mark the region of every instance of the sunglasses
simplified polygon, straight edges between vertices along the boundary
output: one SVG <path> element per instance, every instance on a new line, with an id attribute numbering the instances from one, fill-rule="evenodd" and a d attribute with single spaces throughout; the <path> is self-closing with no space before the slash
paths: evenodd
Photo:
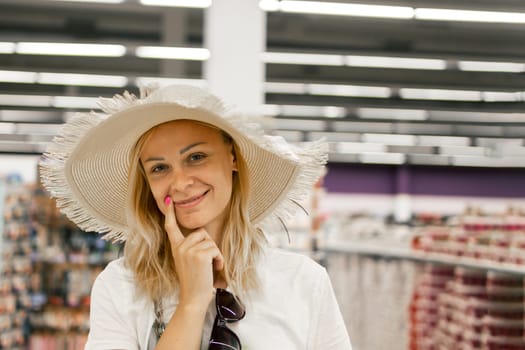
<path id="1" fill-rule="evenodd" d="M 242 348 L 239 337 L 231 330 L 227 327 L 227 323 L 237 322 L 245 316 L 245 308 L 236 297 L 224 289 L 218 288 L 216 294 L 216 307 L 217 313 L 212 330 L 210 338 L 208 350 L 241 350 Z"/>

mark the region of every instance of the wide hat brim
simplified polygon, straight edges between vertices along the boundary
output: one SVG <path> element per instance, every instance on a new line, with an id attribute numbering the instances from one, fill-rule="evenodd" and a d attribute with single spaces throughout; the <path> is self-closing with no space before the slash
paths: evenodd
<path id="1" fill-rule="evenodd" d="M 285 219 L 292 214 L 295 206 L 302 200 L 321 173 L 326 160 L 327 148 L 324 142 L 311 143 L 304 148 L 293 147 L 281 138 L 264 135 L 258 126 L 246 118 L 229 110 L 214 96 L 200 89 L 192 87 L 174 86 L 160 89 L 139 100 L 130 94 L 118 95 L 111 99 L 102 100 L 102 105 L 108 114 L 83 113 L 76 116 L 66 123 L 45 154 L 40 169 L 42 183 L 57 200 L 57 204 L 63 213 L 83 230 L 104 233 L 106 239 L 117 241 L 125 240 L 127 231 L 128 175 L 130 160 L 130 151 L 140 136 L 153 127 L 166 122 L 183 119 L 207 123 L 227 132 L 234 140 L 247 164 L 250 182 L 249 207 L 249 217 L 254 224 L 263 228 L 265 224 Z"/>

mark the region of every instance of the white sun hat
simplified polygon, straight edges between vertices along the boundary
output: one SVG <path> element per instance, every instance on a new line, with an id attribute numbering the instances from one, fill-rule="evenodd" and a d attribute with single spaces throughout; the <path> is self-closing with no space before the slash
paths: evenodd
<path id="1" fill-rule="evenodd" d="M 128 92 L 109 98 L 100 98 L 98 103 L 104 113 L 78 113 L 63 125 L 61 130 L 47 149 L 40 164 L 40 175 L 42 183 L 57 201 L 57 205 L 65 215 L 82 229 L 102 233 L 105 239 L 113 241 L 125 241 L 128 229 L 126 217 L 128 201 L 128 174 L 131 150 L 140 136 L 153 127 L 162 123 L 180 119 L 193 120 L 210 124 L 226 132 L 233 138 L 246 162 L 250 180 L 249 211 L 250 221 L 262 229 L 277 222 L 283 222 L 291 216 L 323 172 L 327 159 L 328 144 L 322 140 L 306 143 L 301 148 L 288 143 L 283 138 L 264 134 L 259 124 L 226 106 L 219 98 L 197 87 L 185 86 L 170 86 L 157 89 L 142 89 L 140 99 Z"/>

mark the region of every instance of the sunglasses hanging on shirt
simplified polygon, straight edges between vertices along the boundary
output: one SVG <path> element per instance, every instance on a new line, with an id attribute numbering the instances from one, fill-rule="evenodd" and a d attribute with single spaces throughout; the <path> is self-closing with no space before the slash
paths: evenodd
<path id="1" fill-rule="evenodd" d="M 245 308 L 238 298 L 224 289 L 218 288 L 216 292 L 215 304 L 217 313 L 214 322 L 210 337 L 208 350 L 242 350 L 240 339 L 232 330 L 227 327 L 228 323 L 236 322 L 244 318 L 245 314 Z M 155 303 L 155 312 L 156 318 L 153 325 L 153 329 L 156 335 L 156 340 L 158 341 L 165 329 L 166 325 L 162 320 L 162 307 L 159 303 Z M 155 344 L 151 344 L 150 348 L 155 347 L 156 341 Z"/>

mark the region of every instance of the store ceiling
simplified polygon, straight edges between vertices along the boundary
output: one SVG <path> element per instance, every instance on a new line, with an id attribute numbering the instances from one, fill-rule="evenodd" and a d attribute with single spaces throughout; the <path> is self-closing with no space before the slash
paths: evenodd
<path id="1" fill-rule="evenodd" d="M 443 20 L 437 21 L 292 13 L 267 11 L 267 55 L 262 58 L 266 63 L 266 114 L 275 115 L 274 132 L 296 142 L 324 136 L 332 143 L 331 161 L 399 164 L 403 163 L 436 165 L 525 167 L 525 24 L 487 23 Z M 0 4 L 0 52 L 3 43 L 38 42 L 77 42 L 119 44 L 127 46 L 128 54 L 122 57 L 85 57 L 0 53 L 0 152 L 9 153 L 39 153 L 56 132 L 58 126 L 74 112 L 92 108 L 92 99 L 77 100 L 71 97 L 110 96 L 125 89 L 136 90 L 137 77 L 164 77 L 194 79 L 194 83 L 203 84 L 203 61 L 170 61 L 137 57 L 128 53 L 140 45 L 203 47 L 204 10 L 142 6 L 130 0 L 118 5 L 36 0 L 2 0 Z M 519 0 L 403 1 L 378 0 L 361 3 L 424 8 L 434 7 L 486 11 L 525 13 L 525 3 Z M 88 86 L 86 76 L 78 83 L 50 83 L 49 76 L 41 73 L 74 73 L 121 76 L 128 80 L 123 86 Z M 408 68 L 382 68 L 377 66 L 380 57 L 390 58 L 390 64 L 400 65 L 399 58 L 426 59 L 433 61 L 411 61 Z M 466 65 L 471 62 L 501 62 L 493 71 L 481 71 L 479 66 L 470 71 Z M 283 57 L 274 53 L 321 54 L 326 56 Z M 413 69 L 422 62 L 441 65 L 440 69 Z M 287 59 L 313 60 L 318 63 L 275 63 Z"/>

